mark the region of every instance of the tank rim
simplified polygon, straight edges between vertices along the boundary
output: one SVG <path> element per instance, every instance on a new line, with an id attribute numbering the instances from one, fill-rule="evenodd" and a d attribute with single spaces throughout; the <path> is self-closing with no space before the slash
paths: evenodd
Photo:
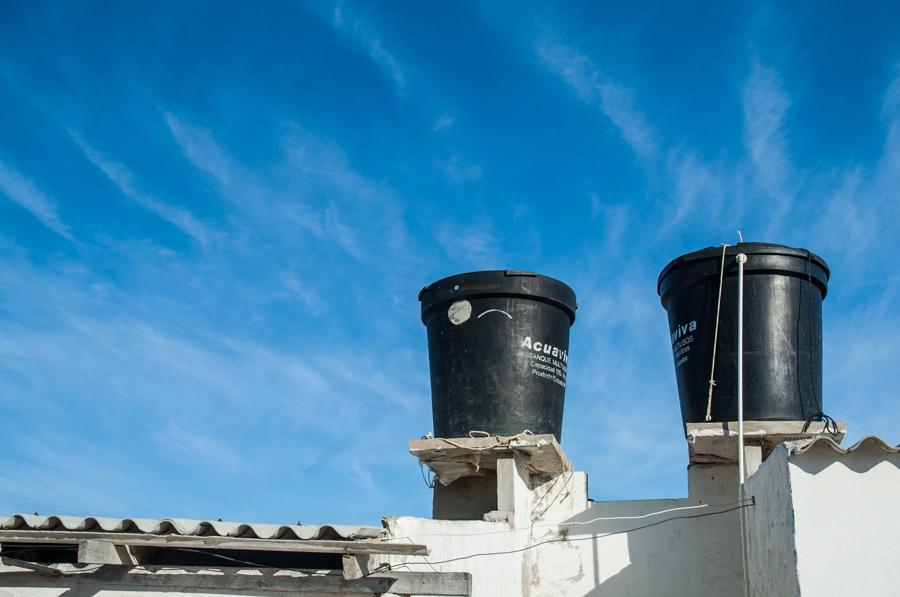
<path id="1" fill-rule="evenodd" d="M 563 282 L 555 278 L 529 271 L 509 270 L 485 270 L 465 272 L 445 277 L 423 287 L 417 296 L 421 304 L 421 311 L 423 323 L 425 322 L 426 314 L 438 305 L 457 297 L 497 296 L 516 296 L 525 297 L 551 304 L 563 309 L 569 317 L 571 325 L 575 322 L 577 306 L 575 291 Z M 489 287 L 464 291 L 457 296 L 452 289 L 456 282 L 467 278 L 475 282 L 479 281 L 488 282 Z M 524 277 L 534 279 L 541 287 L 529 290 L 513 280 Z"/>
<path id="2" fill-rule="evenodd" d="M 808 259 L 818 265 L 824 270 L 826 284 L 830 277 L 830 270 L 826 261 L 820 256 L 806 249 L 796 248 L 774 243 L 746 242 L 728 246 L 725 252 L 726 256 L 735 256 L 740 253 L 751 255 L 776 255 Z M 686 263 L 714 258 L 721 258 L 722 245 L 717 246 L 711 246 L 684 254 L 670 261 L 661 271 L 657 280 L 657 293 L 661 298 L 661 289 L 664 279 L 677 268 Z"/>

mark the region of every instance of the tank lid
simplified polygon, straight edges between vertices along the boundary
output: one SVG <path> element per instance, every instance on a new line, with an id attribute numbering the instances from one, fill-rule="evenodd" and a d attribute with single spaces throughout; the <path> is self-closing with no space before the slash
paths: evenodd
<path id="1" fill-rule="evenodd" d="M 742 252 L 748 256 L 757 255 L 769 255 L 793 257 L 812 262 L 819 266 L 824 271 L 825 283 L 831 274 L 827 264 L 823 258 L 805 249 L 789 247 L 784 245 L 769 243 L 747 242 L 728 246 L 725 252 L 726 257 L 733 257 Z M 665 266 L 659 275 L 657 283 L 657 292 L 661 297 L 661 290 L 664 279 L 675 269 L 686 263 L 710 259 L 721 259 L 722 253 L 722 245 L 706 248 L 682 255 L 674 259 Z M 823 298 L 826 290 L 823 286 Z"/>
<path id="2" fill-rule="evenodd" d="M 426 314 L 433 308 L 445 302 L 468 298 L 498 295 L 503 296 L 521 296 L 549 303 L 563 309 L 569 315 L 570 321 L 574 323 L 577 306 L 575 293 L 569 286 L 559 280 L 532 272 L 515 270 L 490 270 L 464 273 L 444 278 L 426 286 L 420 291 L 418 298 L 421 303 L 421 312 L 423 324 L 426 320 Z"/>

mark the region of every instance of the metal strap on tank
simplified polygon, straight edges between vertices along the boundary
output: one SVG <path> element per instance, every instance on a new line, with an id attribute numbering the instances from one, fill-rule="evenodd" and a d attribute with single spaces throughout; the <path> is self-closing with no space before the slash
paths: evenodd
<path id="1" fill-rule="evenodd" d="M 724 266 L 726 250 L 729 245 L 723 243 L 722 248 L 717 305 L 714 333 L 714 339 L 712 353 L 711 371 L 708 388 L 708 400 L 705 421 L 711 421 L 711 410 L 713 395 L 713 391 L 716 384 L 714 377 L 716 357 L 717 341 L 719 325 L 724 273 Z"/>

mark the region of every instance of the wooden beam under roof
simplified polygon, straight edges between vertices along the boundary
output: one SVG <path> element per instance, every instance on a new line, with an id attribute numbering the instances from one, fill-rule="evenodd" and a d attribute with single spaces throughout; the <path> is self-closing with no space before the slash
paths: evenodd
<path id="1" fill-rule="evenodd" d="M 173 590 L 185 592 L 229 591 L 238 594 L 297 593 L 360 595 L 380 595 L 386 593 L 398 595 L 429 595 L 455 597 L 471 596 L 471 577 L 469 573 L 447 572 L 414 572 L 386 571 L 351 580 L 345 579 L 340 571 L 307 571 L 264 569 L 241 570 L 217 569 L 209 567 L 144 567 L 104 566 L 88 570 L 69 564 L 52 565 L 61 572 L 61 576 L 52 578 L 20 569 L 0 570 L 0 589 L 11 587 L 16 589 L 45 587 L 73 589 L 75 591 L 126 590 Z"/>
<path id="2" fill-rule="evenodd" d="M 150 547 L 162 548 L 173 547 L 183 547 L 195 549 L 221 549 L 331 554 L 379 554 L 402 555 L 429 555 L 426 545 L 367 541 L 311 540 L 291 540 L 182 535 L 157 535 L 153 534 L 31 530 L 0 530 L 0 543 L 46 543 L 79 545 L 88 541 L 101 542 L 121 546 Z"/>

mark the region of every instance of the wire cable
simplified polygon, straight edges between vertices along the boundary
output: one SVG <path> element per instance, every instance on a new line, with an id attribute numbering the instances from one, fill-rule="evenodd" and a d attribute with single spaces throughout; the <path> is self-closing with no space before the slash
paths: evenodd
<path id="1" fill-rule="evenodd" d="M 831 417 L 823 412 L 819 411 L 808 418 L 805 423 L 800 433 L 807 433 L 808 430 L 812 422 L 821 422 L 824 424 L 823 431 L 833 436 L 838 436 L 840 433 L 837 422 Z"/>
<path id="2" fill-rule="evenodd" d="M 471 537 L 508 534 L 542 528 L 564 526 L 583 526 L 601 521 L 640 520 L 671 512 L 705 508 L 719 508 L 744 504 L 752 502 L 752 497 L 736 501 L 717 504 L 700 504 L 692 506 L 685 506 L 667 509 L 634 516 L 598 517 L 585 521 L 534 524 L 527 526 L 489 531 L 478 533 L 426 533 L 395 537 L 385 537 L 376 540 L 382 542 L 401 540 L 407 540 L 413 538 L 418 539 L 430 537 Z"/>
<path id="3" fill-rule="evenodd" d="M 559 479 L 564 477 L 559 474 L 554 482 L 544 495 L 543 494 L 532 510 L 531 514 L 532 518 L 541 518 L 558 500 L 574 476 L 575 472 L 573 469 L 558 490 L 553 498 L 544 508 L 539 515 L 535 516 L 535 512 L 545 498 L 554 488 Z"/>
<path id="4" fill-rule="evenodd" d="M 465 555 L 438 561 L 430 561 L 429 565 L 434 566 L 481 557 L 486 557 L 500 555 L 510 555 L 531 550 L 546 544 L 582 541 L 602 538 L 635 532 L 677 520 L 687 520 L 719 515 L 744 509 L 755 505 L 755 496 L 751 496 L 750 502 L 724 510 L 691 515 L 676 516 L 662 520 L 627 529 L 605 533 L 572 538 L 564 537 L 543 540 L 521 548 L 492 552 L 484 552 Z M 410 562 L 394 566 L 390 569 L 395 569 L 417 564 L 423 564 L 423 562 Z M 373 572 L 363 576 L 363 578 L 375 573 Z"/>

